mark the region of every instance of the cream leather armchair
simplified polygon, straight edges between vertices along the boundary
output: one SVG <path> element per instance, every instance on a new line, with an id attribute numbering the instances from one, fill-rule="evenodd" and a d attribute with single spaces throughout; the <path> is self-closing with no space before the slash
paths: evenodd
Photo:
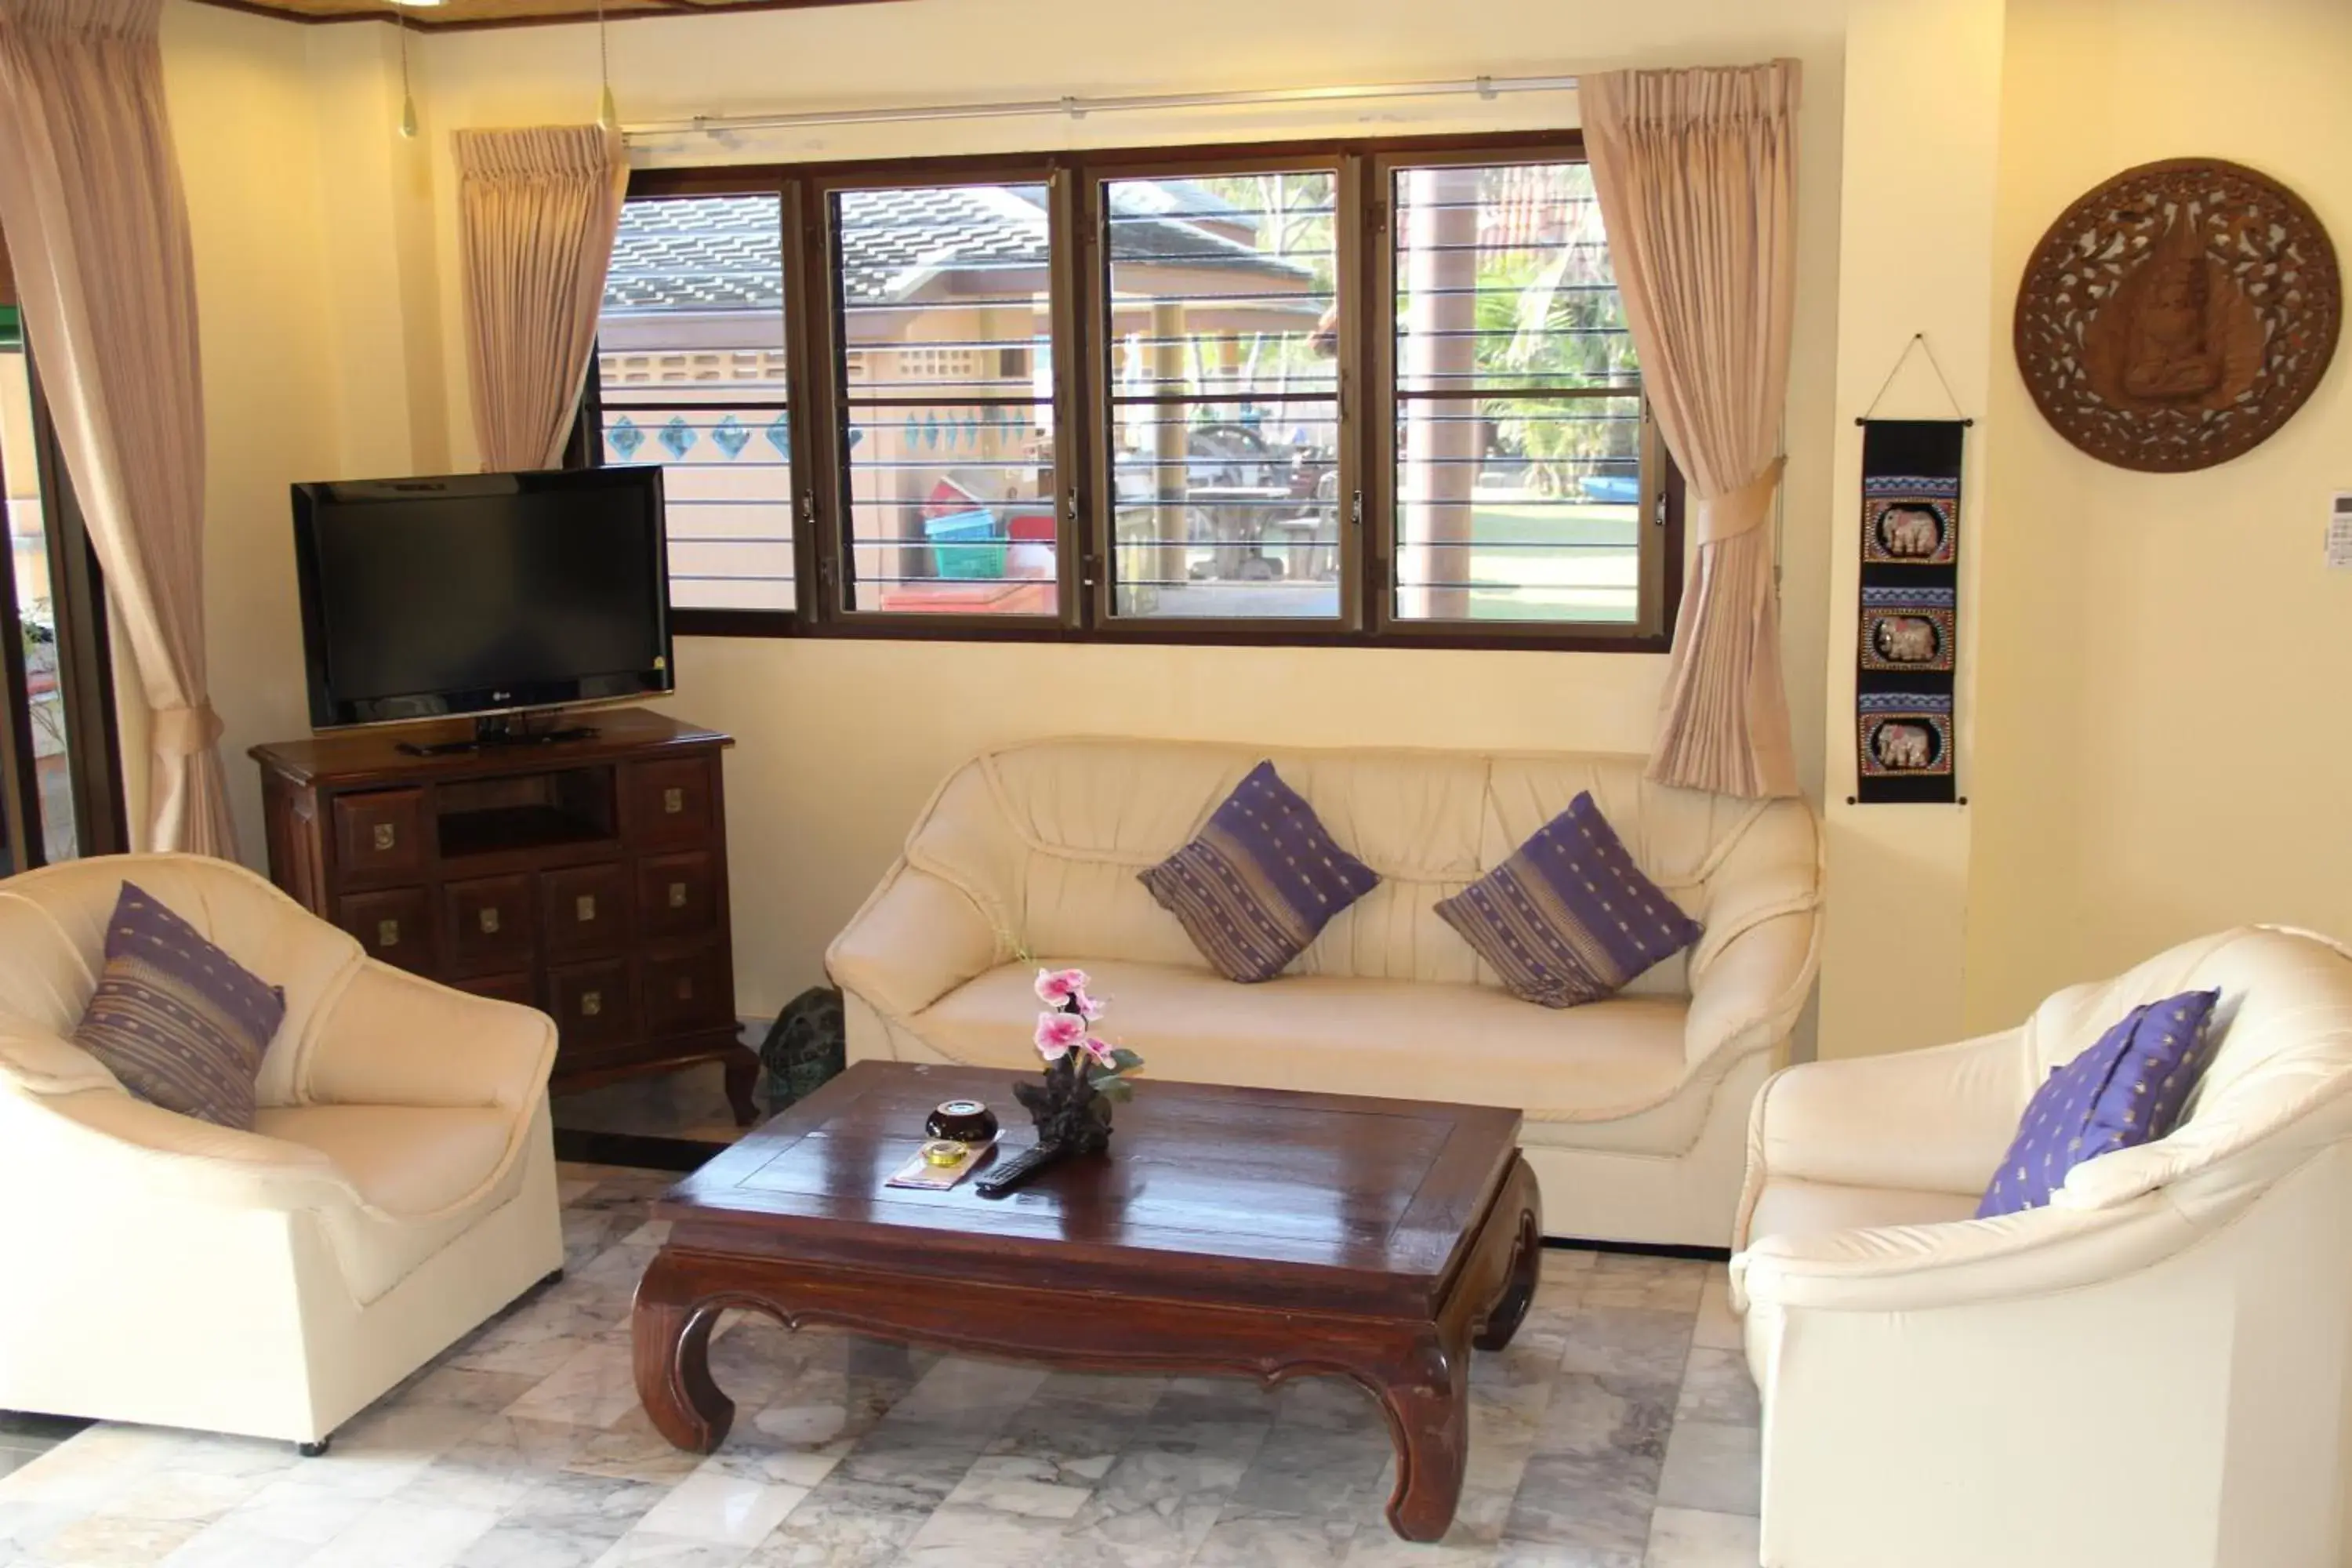
<path id="1" fill-rule="evenodd" d="M 2346 1562 L 2345 1475 L 2352 1338 L 2352 954 L 2325 938 L 2247 927 L 2180 946 L 2112 981 L 2057 993 L 2021 1028 L 1939 1049 L 1797 1067 L 1769 1080 L 1755 1110 L 1731 1286 L 1763 1404 L 1762 1563 L 1780 1568 L 2316 1568 Z M 1970 1217 L 2036 1086 L 2136 1005 L 2219 986 L 2218 1050 L 2181 1126 L 2166 1139 L 2079 1165 L 2049 1207 L 1979 1222 Z"/>
<path id="2" fill-rule="evenodd" d="M 357 943 L 241 867 L 197 857 L 131 855 L 61 865 L 0 882 L 0 1407 L 320 1442 L 352 1415 L 562 1263 L 562 1250 L 545 1087 L 556 1047 L 552 1024 L 533 1011 L 459 994 L 367 960 Z M 286 992 L 287 1015 L 261 1068 L 256 1130 L 227 1130 L 142 1103 L 68 1037 L 97 983 L 108 920 L 125 879 L 140 884 L 234 958 Z"/>

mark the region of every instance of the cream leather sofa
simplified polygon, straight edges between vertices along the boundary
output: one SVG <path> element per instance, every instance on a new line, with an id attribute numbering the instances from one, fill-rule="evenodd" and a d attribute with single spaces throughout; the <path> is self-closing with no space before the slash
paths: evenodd
<path id="1" fill-rule="evenodd" d="M 239 866 L 194 857 L 136 855 L 64 864 L 0 882 L 0 1409 L 56 1413 L 315 1442 L 562 1262 L 546 1085 L 555 1047 L 553 1026 L 537 1012 L 461 994 L 363 958 L 358 943 Z M 238 1132 L 133 1100 L 100 1062 L 67 1041 L 96 984 L 109 916 L 128 877 L 286 995 L 286 1017 L 263 1062 L 256 1131 Z"/>
<path id="2" fill-rule="evenodd" d="M 1783 1568 L 2331 1568 L 2345 1561 L 2346 1414 L 2352 1342 L 2352 956 L 2331 942 L 2282 930 L 2244 928 L 2178 947 L 2113 981 L 2057 993 L 2020 1029 L 1937 1049 L 1799 1067 L 1773 1079 L 1758 1102 L 1732 1289 L 1763 1400 L 1762 1563 Z M 1969 1218 L 2038 1083 L 2138 1004 L 2218 985 L 2219 1048 L 2182 1125 L 2168 1139 L 2078 1165 L 2051 1206 L 1987 1221 Z"/>
<path id="3" fill-rule="evenodd" d="M 1661 787 L 1643 780 L 1639 757 L 1286 749 L 1098 738 L 1021 744 L 983 754 L 950 775 L 917 820 L 901 858 L 829 952 L 828 969 L 845 993 L 850 1056 L 1035 1068 L 1034 973 L 1038 963 L 1084 965 L 1112 1005 L 1108 1034 L 1142 1052 L 1151 1077 L 1509 1105 L 1528 1112 L 1523 1144 L 1542 1184 L 1547 1229 L 1558 1236 L 1727 1246 L 1737 1203 L 1748 1102 L 1778 1058 L 1814 977 L 1820 920 L 1820 846 L 1814 818 L 1801 801 L 1750 802 Z M 1432 907 L 1496 865 L 1583 790 L 1590 790 L 1642 868 L 1706 928 L 1693 953 L 1657 967 L 1619 998 L 1559 1012 L 1514 999 Z M 1253 765 L 1266 757 L 1382 883 L 1331 923 L 1282 979 L 1244 986 L 1217 976 L 1136 876 L 1187 840 Z"/>

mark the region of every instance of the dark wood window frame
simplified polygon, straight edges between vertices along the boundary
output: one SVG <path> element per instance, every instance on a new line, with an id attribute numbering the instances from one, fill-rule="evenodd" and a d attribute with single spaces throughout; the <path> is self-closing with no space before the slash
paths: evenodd
<path id="1" fill-rule="evenodd" d="M 1386 232 L 1390 171 L 1437 162 L 1492 163 L 1583 159 L 1577 132 L 1403 139 L 1353 139 L 807 164 L 740 165 L 635 171 L 630 198 L 779 194 L 784 267 L 783 329 L 791 422 L 796 610 L 675 609 L 679 635 L 1353 647 L 1419 647 L 1655 653 L 1669 649 L 1684 578 L 1684 484 L 1645 416 L 1643 508 L 1646 582 L 1643 623 L 1619 629 L 1593 623 L 1412 621 L 1392 614 L 1395 542 L 1393 363 L 1394 247 Z M 1338 170 L 1342 310 L 1339 341 L 1342 608 L 1336 621 L 1217 620 L 1112 615 L 1111 512 L 1107 386 L 1110 333 L 1103 329 L 1102 182 L 1160 171 L 1205 176 L 1277 165 L 1325 165 Z M 1057 612 L 1049 616 L 851 610 L 847 580 L 849 451 L 842 432 L 846 347 L 831 194 L 846 188 L 1013 181 L 1047 185 L 1050 203 L 1055 476 L 1062 512 Z M 570 460 L 597 462 L 602 451 L 598 381 L 592 363 Z"/>
<path id="2" fill-rule="evenodd" d="M 32 437 L 49 566 L 77 853 L 83 857 L 122 852 L 129 847 L 111 665 L 111 647 L 102 575 L 67 472 L 29 342 L 23 346 L 31 396 Z M 15 582 L 13 551 L 0 551 L 0 819 L 19 869 L 40 866 L 47 858 L 29 709 L 24 641 Z"/>

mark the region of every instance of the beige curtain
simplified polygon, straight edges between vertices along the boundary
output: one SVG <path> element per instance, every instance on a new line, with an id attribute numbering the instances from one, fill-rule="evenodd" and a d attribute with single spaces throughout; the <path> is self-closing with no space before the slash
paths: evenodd
<path id="1" fill-rule="evenodd" d="M 234 857 L 236 847 L 206 679 L 203 562 L 205 473 L 200 360 L 191 241 L 168 118 L 157 27 L 161 0 L 0 0 L 0 212 L 29 332 L 69 474 L 153 717 L 152 806 L 147 838 L 152 847 Z"/>
<path id="2" fill-rule="evenodd" d="M 617 132 L 590 125 L 456 132 L 454 152 L 460 176 L 460 244 L 468 365 L 477 433 L 485 471 L 551 468 L 562 459 L 593 344 L 598 310 L 627 183 L 625 153 Z"/>
<path id="3" fill-rule="evenodd" d="M 1668 688 L 1649 773 L 1663 783 L 1751 797 L 1796 795 L 1797 785 L 1780 658 L 1770 519 L 1782 463 L 1780 453 L 1792 317 L 1795 121 L 1801 68 L 1793 60 L 1748 68 L 1611 73 L 1582 78 L 1580 88 L 1586 145 L 1624 308 L 1652 405 L 1694 500 L 1699 561 L 1679 612 Z"/>

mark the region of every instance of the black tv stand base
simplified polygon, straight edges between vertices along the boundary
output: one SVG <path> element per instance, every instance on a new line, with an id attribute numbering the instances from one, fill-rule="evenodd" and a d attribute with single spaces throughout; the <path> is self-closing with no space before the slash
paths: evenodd
<path id="1" fill-rule="evenodd" d="M 601 732 L 593 726 L 533 729 L 530 714 L 515 717 L 502 716 L 477 719 L 472 739 L 432 743 L 399 742 L 395 748 L 404 754 L 423 757 L 467 753 L 496 747 L 541 745 L 595 740 Z"/>

